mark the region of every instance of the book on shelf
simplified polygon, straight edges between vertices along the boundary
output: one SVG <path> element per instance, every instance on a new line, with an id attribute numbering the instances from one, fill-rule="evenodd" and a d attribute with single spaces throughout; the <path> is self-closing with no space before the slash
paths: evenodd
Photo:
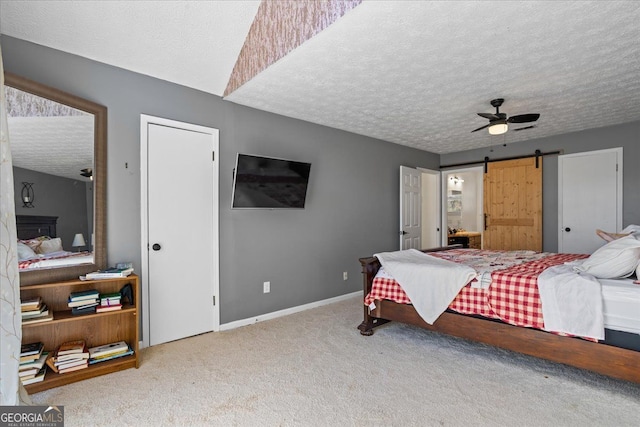
<path id="1" fill-rule="evenodd" d="M 48 312 L 48 314 L 24 319 L 22 321 L 22 325 L 37 323 L 54 320 L 53 319 L 53 313 Z"/>
<path id="2" fill-rule="evenodd" d="M 58 370 L 56 365 L 55 364 L 55 359 L 54 352 L 50 352 L 48 355 L 47 360 L 46 358 L 45 363 L 53 372 L 58 373 Z"/>
<path id="3" fill-rule="evenodd" d="M 21 301 L 21 310 L 22 312 L 35 310 L 39 309 L 42 302 L 42 300 L 40 296 L 39 296 L 27 299 Z"/>
<path id="4" fill-rule="evenodd" d="M 46 304 L 42 304 L 39 309 L 35 310 L 26 311 L 22 311 L 21 314 L 22 319 L 26 319 L 40 316 L 44 316 L 48 314 L 49 313 L 48 308 Z"/>
<path id="5" fill-rule="evenodd" d="M 98 305 L 98 300 L 89 300 L 85 301 L 81 301 L 84 303 L 81 305 L 75 305 L 70 306 L 70 308 L 80 310 L 91 307 L 94 307 Z"/>
<path id="6" fill-rule="evenodd" d="M 129 348 L 128 344 L 124 341 L 117 342 L 106 344 L 99 346 L 93 347 L 88 350 L 90 358 L 97 358 L 110 355 L 121 352 L 127 351 Z"/>
<path id="7" fill-rule="evenodd" d="M 89 354 L 87 350 L 86 352 L 61 355 L 57 356 L 55 362 L 57 365 L 65 363 L 72 361 L 84 359 L 89 359 Z"/>
<path id="8" fill-rule="evenodd" d="M 38 372 L 39 370 L 38 368 L 34 368 L 32 369 L 19 371 L 19 378 L 22 379 L 26 379 L 34 377 Z"/>
<path id="9" fill-rule="evenodd" d="M 96 308 L 96 312 L 98 313 L 105 312 L 121 310 L 122 309 L 122 305 L 120 304 L 116 304 L 118 305 L 104 306 L 99 306 Z"/>
<path id="10" fill-rule="evenodd" d="M 21 346 L 20 357 L 27 356 L 38 355 L 43 351 L 44 345 L 42 342 L 34 342 L 32 343 L 22 344 Z"/>
<path id="11" fill-rule="evenodd" d="M 95 313 L 97 305 L 92 305 L 90 306 L 81 308 L 77 307 L 72 308 L 71 313 L 72 311 L 72 315 L 78 315 Z"/>
<path id="12" fill-rule="evenodd" d="M 120 299 L 121 297 L 121 293 L 119 292 L 114 292 L 110 293 L 104 293 L 100 294 L 100 299 Z"/>
<path id="13" fill-rule="evenodd" d="M 47 365 L 43 365 L 41 369 L 38 372 L 38 373 L 31 378 L 27 379 L 22 379 L 21 377 L 21 381 L 23 385 L 27 385 L 43 381 L 46 374 L 47 369 Z"/>
<path id="14" fill-rule="evenodd" d="M 62 374 L 79 370 L 84 369 L 86 369 L 88 366 L 88 362 L 86 361 L 82 364 L 63 369 L 59 369 L 57 373 Z"/>
<path id="15" fill-rule="evenodd" d="M 74 341 L 63 342 L 58 348 L 56 352 L 56 357 L 68 354 L 82 353 L 85 352 L 86 344 L 84 340 L 72 340 Z"/>
<path id="16" fill-rule="evenodd" d="M 76 359 L 63 362 L 56 361 L 55 363 L 54 363 L 58 370 L 61 371 L 66 369 L 69 368 L 80 365 L 85 365 L 88 363 L 88 359 Z"/>
<path id="17" fill-rule="evenodd" d="M 131 355 L 135 352 L 129 347 L 127 347 L 127 350 L 112 354 L 95 358 L 90 358 L 89 360 L 89 364 L 93 364 L 115 359 Z"/>
<path id="18" fill-rule="evenodd" d="M 43 367 L 48 356 L 48 352 L 42 352 L 38 358 L 34 360 L 24 363 L 20 363 L 19 368 L 19 374 L 21 377 L 32 373 L 37 374 L 40 369 Z"/>
<path id="19" fill-rule="evenodd" d="M 71 372 L 80 369 L 86 368 L 88 365 L 88 350 L 84 340 L 77 340 L 66 342 L 60 345 L 55 353 L 50 353 L 45 362 L 55 373 L 62 373 Z"/>
<path id="20" fill-rule="evenodd" d="M 88 300 L 69 301 L 67 305 L 68 305 L 69 308 L 80 307 L 86 306 L 89 305 L 97 305 L 98 301 L 98 299 L 86 299 Z"/>
<path id="21" fill-rule="evenodd" d="M 100 304 L 101 306 L 105 306 L 120 305 L 122 296 L 119 291 L 115 293 L 109 293 L 101 294 L 100 297 Z"/>
<path id="22" fill-rule="evenodd" d="M 134 272 L 134 268 L 122 268 L 124 269 L 116 268 L 108 268 L 110 269 L 100 270 L 92 273 L 88 273 L 84 276 L 85 280 L 91 280 L 113 278 L 120 278 L 127 277 Z"/>
<path id="23" fill-rule="evenodd" d="M 90 290 L 71 292 L 69 298 L 69 302 L 84 300 L 90 300 L 94 299 L 94 300 L 99 298 L 99 293 L 96 289 L 92 289 Z"/>

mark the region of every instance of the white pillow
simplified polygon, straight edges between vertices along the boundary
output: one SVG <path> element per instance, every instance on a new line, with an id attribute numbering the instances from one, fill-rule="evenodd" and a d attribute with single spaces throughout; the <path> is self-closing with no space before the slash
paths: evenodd
<path id="1" fill-rule="evenodd" d="M 37 255 L 29 246 L 24 243 L 20 241 L 17 242 L 18 258 L 20 261 L 38 257 L 37 256 Z"/>
<path id="2" fill-rule="evenodd" d="M 634 236 L 638 239 L 640 239 L 640 225 L 635 225 L 633 224 L 628 226 L 619 233 L 624 234 L 630 234 Z"/>
<path id="3" fill-rule="evenodd" d="M 61 238 L 53 238 L 53 239 L 42 241 L 38 248 L 37 252 L 41 254 L 46 254 L 54 252 L 63 251 L 61 240 Z"/>
<path id="4" fill-rule="evenodd" d="M 590 274 L 598 278 L 606 279 L 627 277 L 635 271 L 640 261 L 640 240 L 638 240 L 632 235 L 611 241 L 598 249 L 585 260 L 581 265 L 575 266 L 576 270 Z"/>

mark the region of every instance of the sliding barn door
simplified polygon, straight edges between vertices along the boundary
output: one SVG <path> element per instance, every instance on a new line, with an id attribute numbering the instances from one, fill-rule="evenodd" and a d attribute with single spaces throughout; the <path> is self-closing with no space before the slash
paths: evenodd
<path id="1" fill-rule="evenodd" d="M 484 174 L 484 203 L 485 215 L 484 248 L 499 250 L 542 250 L 542 157 L 537 158 L 537 168 L 535 157 L 488 163 L 487 173 Z"/>

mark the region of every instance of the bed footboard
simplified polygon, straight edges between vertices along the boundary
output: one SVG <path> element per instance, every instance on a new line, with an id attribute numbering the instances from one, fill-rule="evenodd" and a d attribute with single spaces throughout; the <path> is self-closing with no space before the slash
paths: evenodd
<path id="1" fill-rule="evenodd" d="M 400 304 L 387 300 L 377 301 L 374 309 L 364 306 L 364 320 L 358 327 L 362 335 L 369 336 L 373 334 L 374 328 L 390 321 L 396 321 L 453 336 L 474 341 L 587 370 L 623 380 L 640 383 L 640 352 L 611 345 L 583 340 L 579 338 L 561 336 L 534 329 L 518 327 L 497 321 L 450 312 L 443 313 L 433 325 L 429 325 L 417 314 L 412 305 Z M 360 258 L 364 283 L 364 297 L 371 291 L 373 280 L 381 265 L 376 257 Z M 429 252 L 450 249 L 454 247 L 446 247 L 422 251 Z"/>
<path id="2" fill-rule="evenodd" d="M 376 327 L 396 319 L 387 319 L 378 316 L 380 315 L 378 308 L 371 310 L 368 306 L 363 306 L 363 322 L 357 327 L 362 335 L 369 336 L 373 334 L 373 329 Z M 359 258 L 362 267 L 363 279 L 363 297 L 369 294 L 372 288 L 374 278 L 381 266 L 377 258 L 375 257 Z M 422 250 L 424 253 L 433 252 L 462 248 L 461 244 Z"/>

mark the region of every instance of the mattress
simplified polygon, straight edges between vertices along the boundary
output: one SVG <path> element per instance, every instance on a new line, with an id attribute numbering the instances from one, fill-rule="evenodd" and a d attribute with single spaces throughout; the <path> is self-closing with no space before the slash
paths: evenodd
<path id="1" fill-rule="evenodd" d="M 632 279 L 599 279 L 602 287 L 604 326 L 606 330 L 628 333 L 640 341 L 640 284 L 635 284 Z M 518 306 L 516 312 L 530 312 L 533 321 L 523 322 L 509 317 L 510 310 L 498 315 L 493 308 L 499 306 L 490 293 L 497 293 L 498 297 L 509 292 L 510 286 L 503 290 L 498 286 L 484 289 L 467 284 L 448 308 L 462 314 L 478 315 L 489 318 L 502 320 L 514 325 L 544 329 L 541 309 L 531 309 L 530 298 L 525 298 Z M 371 292 L 365 296 L 365 305 L 369 305 L 375 300 L 387 299 L 402 304 L 410 304 L 411 302 L 398 283 L 381 268 L 373 281 Z M 499 269 L 509 265 L 509 268 L 491 273 L 512 274 L 511 270 L 521 275 L 531 269 L 558 264 L 567 261 L 561 256 L 579 256 L 581 255 L 559 254 L 531 261 L 521 254 L 516 258 L 522 258 L 523 264 L 510 265 L 503 259 L 492 259 L 490 264 Z M 467 249 L 438 252 L 441 257 L 447 256 L 455 261 L 461 256 L 470 257 L 476 256 L 483 257 L 490 255 L 492 251 Z M 510 295 L 508 299 L 517 302 L 519 297 L 527 295 L 518 288 L 514 288 L 515 295 Z M 533 285 L 536 290 L 532 298 L 538 302 L 537 286 Z M 533 286 L 530 279 L 524 284 L 529 287 Z M 539 308 L 541 304 L 534 305 Z"/>
<path id="2" fill-rule="evenodd" d="M 604 324 L 606 329 L 626 332 L 640 334 L 640 284 L 634 284 L 632 279 L 599 279 L 602 285 Z"/>
<path id="3" fill-rule="evenodd" d="M 72 266 L 81 264 L 94 263 L 94 256 L 92 252 L 72 252 L 60 251 L 45 255 L 42 257 L 19 261 L 19 271 L 22 272 L 46 268 L 54 268 Z"/>

